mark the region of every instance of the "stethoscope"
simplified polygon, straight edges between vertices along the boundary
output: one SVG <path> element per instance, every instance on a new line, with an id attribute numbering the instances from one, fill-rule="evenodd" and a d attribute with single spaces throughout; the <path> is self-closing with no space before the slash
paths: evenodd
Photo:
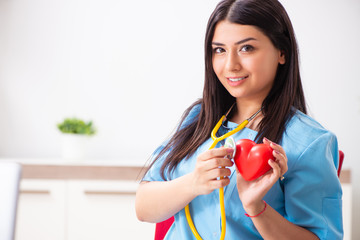
<path id="1" fill-rule="evenodd" d="M 221 118 L 217 123 L 213 129 L 211 133 L 211 137 L 213 140 L 213 142 L 209 149 L 213 149 L 217 144 L 219 142 L 229 137 L 245 128 L 245 127 L 249 122 L 255 118 L 257 114 L 261 112 L 262 108 L 261 108 L 249 118 L 245 120 L 234 129 L 231 131 L 219 137 L 216 137 L 216 134 L 223 123 L 223 122 L 231 111 L 234 105 L 235 104 L 233 104 L 227 113 L 221 117 Z M 219 199 L 221 215 L 221 220 L 222 228 L 221 233 L 220 240 L 224 240 L 226 231 L 226 219 L 224 201 L 224 189 L 220 187 L 219 192 Z M 186 207 L 185 205 L 185 212 L 188 224 L 193 234 L 196 238 L 198 240 L 202 240 L 201 236 L 199 234 L 196 229 L 192 220 L 188 204 Z"/>

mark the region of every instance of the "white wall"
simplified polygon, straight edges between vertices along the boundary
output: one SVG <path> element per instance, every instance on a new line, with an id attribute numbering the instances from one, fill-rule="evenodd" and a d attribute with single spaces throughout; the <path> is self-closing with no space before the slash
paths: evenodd
<path id="1" fill-rule="evenodd" d="M 0 79 L 0 108 L 2 115 L 0 119 L 0 155 L 8 157 L 55 157 L 61 154 L 61 137 L 55 125 L 65 117 L 75 116 L 93 120 L 98 129 L 98 134 L 92 141 L 93 148 L 89 155 L 95 158 L 132 158 L 143 163 L 150 154 L 168 135 L 176 125 L 184 109 L 192 102 L 201 96 L 203 80 L 203 37 L 208 16 L 215 5 L 207 0 L 191 2 L 192 8 L 187 7 L 189 3 L 178 1 L 168 1 L 68 0 L 63 1 L 33 0 L 0 0 Z"/>
<path id="2" fill-rule="evenodd" d="M 98 135 L 92 139 L 90 157 L 127 161 L 131 159 L 137 163 L 143 163 L 160 142 L 172 131 L 183 111 L 188 105 L 201 96 L 203 81 L 203 41 L 207 20 L 218 0 L 176 1 L 155 0 L 151 1 L 87 0 L 0 0 L 0 157 L 21 157 L 40 158 L 61 156 L 61 137 L 55 125 L 65 117 L 77 116 L 94 122 L 98 129 Z M 354 183 L 360 181 L 360 165 L 357 151 L 357 138 L 360 134 L 360 78 L 358 74 L 360 47 L 360 2 L 356 0 L 330 1 L 322 0 L 312 1 L 308 0 L 300 1 L 282 0 L 293 22 L 300 48 L 302 77 L 311 115 L 338 136 L 340 148 L 345 152 L 344 168 L 351 168 Z M 360 225 L 360 186 L 354 185 L 353 226 Z M 353 227 L 355 239 L 360 239 L 360 229 Z"/>

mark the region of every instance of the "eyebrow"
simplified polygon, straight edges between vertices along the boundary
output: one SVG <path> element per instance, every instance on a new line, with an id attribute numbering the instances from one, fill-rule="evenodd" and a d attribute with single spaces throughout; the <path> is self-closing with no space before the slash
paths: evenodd
<path id="1" fill-rule="evenodd" d="M 234 44 L 237 45 L 238 45 L 246 42 L 252 40 L 257 40 L 254 38 L 250 37 L 239 41 Z M 225 46 L 225 44 L 216 42 L 212 42 L 213 45 L 221 46 Z"/>

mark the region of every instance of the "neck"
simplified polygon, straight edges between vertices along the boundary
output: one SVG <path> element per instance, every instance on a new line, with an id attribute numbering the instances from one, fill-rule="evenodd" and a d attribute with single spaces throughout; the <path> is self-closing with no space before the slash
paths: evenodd
<path id="1" fill-rule="evenodd" d="M 236 106 L 233 107 L 235 107 L 233 117 L 232 115 L 231 121 L 232 121 L 239 124 L 245 120 L 249 118 L 261 108 L 262 103 L 260 102 L 249 101 L 239 100 L 237 98 Z M 257 116 L 251 121 L 250 121 L 247 127 L 256 130 L 259 123 L 263 117 L 262 113 L 261 112 L 257 114 Z"/>
<path id="2" fill-rule="evenodd" d="M 247 119 L 260 109 L 262 105 L 262 102 L 251 101 L 241 100 L 237 99 L 236 104 L 236 114 L 238 119 L 243 120 Z"/>

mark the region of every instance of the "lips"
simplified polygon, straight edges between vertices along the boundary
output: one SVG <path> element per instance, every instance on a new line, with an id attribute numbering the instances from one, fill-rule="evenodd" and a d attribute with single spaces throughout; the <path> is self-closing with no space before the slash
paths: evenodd
<path id="1" fill-rule="evenodd" d="M 231 86 L 237 86 L 243 83 L 246 78 L 247 80 L 248 76 L 238 76 L 236 77 L 227 77 L 228 84 Z"/>
<path id="2" fill-rule="evenodd" d="M 232 77 L 226 78 L 230 81 L 233 82 L 237 82 L 242 80 L 248 77 L 249 76 L 245 76 L 243 77 Z"/>

